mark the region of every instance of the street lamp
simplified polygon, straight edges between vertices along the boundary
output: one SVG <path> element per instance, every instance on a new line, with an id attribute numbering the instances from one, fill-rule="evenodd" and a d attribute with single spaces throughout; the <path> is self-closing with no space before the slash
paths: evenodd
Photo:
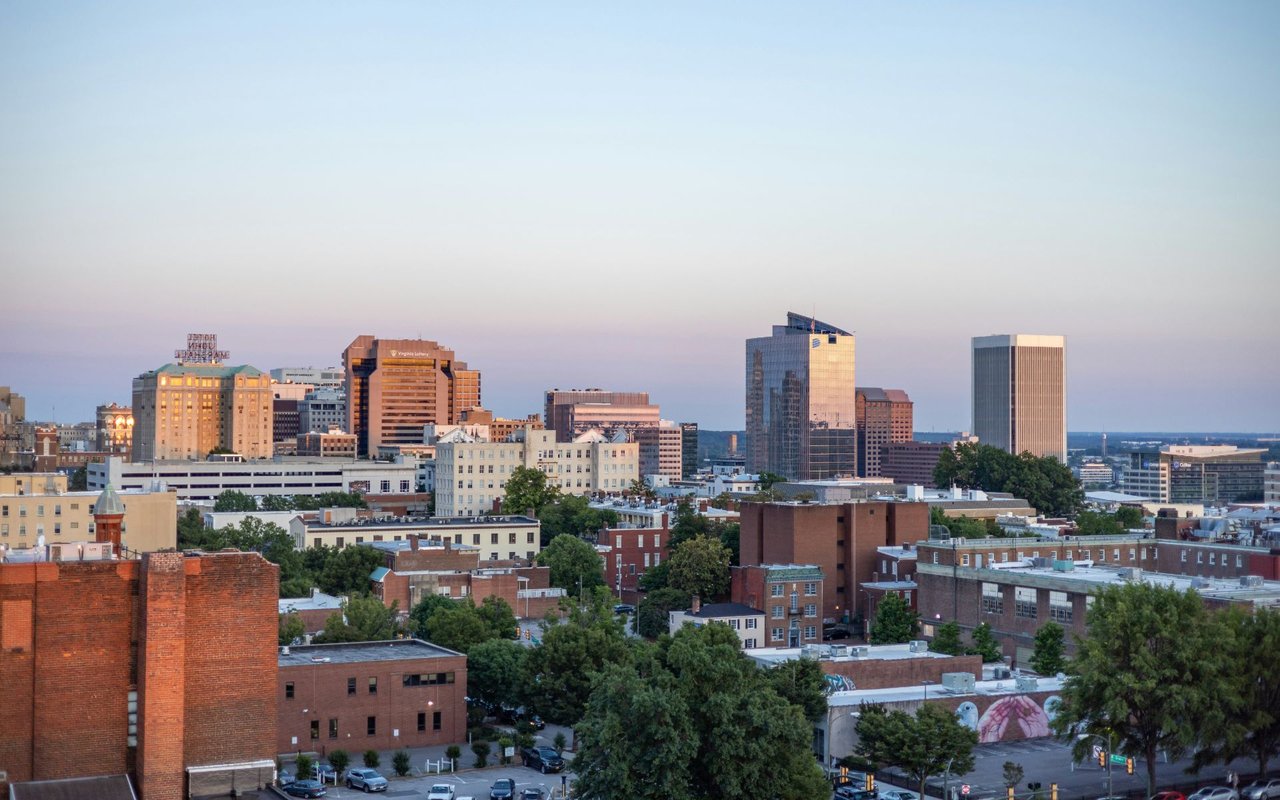
<path id="1" fill-rule="evenodd" d="M 930 680 L 922 680 L 922 684 L 924 688 L 924 701 L 927 702 L 928 696 L 928 686 L 934 682 Z"/>

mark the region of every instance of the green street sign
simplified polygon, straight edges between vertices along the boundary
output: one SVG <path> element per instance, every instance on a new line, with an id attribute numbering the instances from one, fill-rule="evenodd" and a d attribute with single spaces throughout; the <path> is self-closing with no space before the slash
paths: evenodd
<path id="1" fill-rule="evenodd" d="M 1123 755 L 1111 754 L 1109 757 L 1110 763 L 1116 765 L 1126 765 L 1127 761 L 1127 757 Z"/>

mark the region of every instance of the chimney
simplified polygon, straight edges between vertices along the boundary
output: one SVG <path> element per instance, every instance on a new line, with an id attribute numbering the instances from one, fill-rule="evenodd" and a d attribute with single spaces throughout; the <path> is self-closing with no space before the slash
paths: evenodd
<path id="1" fill-rule="evenodd" d="M 419 535 L 416 533 L 408 533 L 408 539 L 411 551 L 417 551 L 419 548 Z"/>
<path id="2" fill-rule="evenodd" d="M 691 613 L 697 615 L 700 611 L 701 607 L 701 603 L 699 595 L 695 594 L 692 596 L 691 607 Z"/>

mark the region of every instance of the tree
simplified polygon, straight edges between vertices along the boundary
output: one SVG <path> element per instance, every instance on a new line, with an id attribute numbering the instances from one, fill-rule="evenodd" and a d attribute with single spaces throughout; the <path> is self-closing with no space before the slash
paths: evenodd
<path id="1" fill-rule="evenodd" d="M 765 471 L 759 474 L 759 488 L 763 491 L 771 490 L 775 484 L 788 481 L 786 477 Z"/>
<path id="2" fill-rule="evenodd" d="M 88 491 L 87 480 L 87 466 L 81 466 L 73 471 L 68 480 L 68 491 Z"/>
<path id="3" fill-rule="evenodd" d="M 974 628 L 972 635 L 973 646 L 970 652 L 981 656 L 984 663 L 998 662 L 1002 659 L 1002 650 L 1000 645 L 996 640 L 990 625 L 986 623 L 981 623 Z"/>
<path id="4" fill-rule="evenodd" d="M 1122 506 L 1116 509 L 1115 516 L 1125 530 L 1143 528 L 1145 525 L 1145 519 L 1141 509 L 1130 506 Z"/>
<path id="5" fill-rule="evenodd" d="M 257 503 L 253 497 L 235 490 L 225 490 L 215 499 L 214 512 L 252 512 L 258 510 Z"/>
<path id="6" fill-rule="evenodd" d="M 302 638 L 305 634 L 305 626 L 300 617 L 295 613 L 281 615 L 278 636 L 278 642 L 280 646 L 287 646 Z"/>
<path id="7" fill-rule="evenodd" d="M 509 749 L 513 748 L 514 744 L 514 740 L 509 736 L 503 736 L 498 739 L 498 751 L 499 761 L 501 765 L 506 765 L 510 763 L 510 756 L 507 755 Z"/>
<path id="8" fill-rule="evenodd" d="M 489 742 L 482 740 L 472 742 L 471 749 L 475 757 L 474 768 L 483 768 L 487 767 L 487 760 L 491 750 Z"/>
<path id="9" fill-rule="evenodd" d="M 526 688 L 528 705 L 548 721 L 570 725 L 581 719 L 590 693 L 592 675 L 610 664 L 621 663 L 629 657 L 629 648 L 620 622 L 612 616 L 608 593 L 604 591 L 601 603 L 594 595 L 589 600 L 592 606 L 582 610 L 571 608 L 566 622 L 547 629 L 543 634 L 541 644 L 529 651 L 526 657 L 523 684 Z"/>
<path id="10" fill-rule="evenodd" d="M 954 486 L 1012 493 L 1016 497 L 1024 498 L 1041 513 L 1051 516 L 1072 516 L 1083 504 L 1083 492 L 1078 481 L 1064 464 L 1051 456 L 1037 457 L 1027 453 L 1014 455 L 995 447 L 974 443 L 965 443 L 942 452 L 934 473 L 935 484 L 939 486 Z"/>
<path id="11" fill-rule="evenodd" d="M 1007 788 L 1015 788 L 1022 780 L 1024 776 L 1024 768 L 1018 763 L 1010 761 L 1003 762 L 1003 773 L 1002 778 Z"/>
<path id="12" fill-rule="evenodd" d="M 854 752 L 874 768 L 889 766 L 897 767 L 915 780 L 923 797 L 927 778 L 939 774 L 950 764 L 950 774 L 962 775 L 974 769 L 973 747 L 977 744 L 977 732 L 963 725 L 949 709 L 933 704 L 921 704 L 913 717 L 902 711 L 886 711 L 882 705 L 864 705 L 857 726 L 859 740 Z"/>
<path id="13" fill-rule="evenodd" d="M 314 642 L 327 644 L 362 641 L 362 638 L 355 628 L 346 623 L 342 612 L 335 612 L 326 619 L 325 626 L 315 638 Z"/>
<path id="14" fill-rule="evenodd" d="M 870 644 L 888 644 L 909 642 L 918 635 L 919 627 L 918 614 L 907 606 L 902 597 L 895 593 L 886 593 L 880 600 L 870 632 Z"/>
<path id="15" fill-rule="evenodd" d="M 375 769 L 380 766 L 380 756 L 377 750 L 369 749 L 363 752 L 363 762 L 366 768 Z"/>
<path id="16" fill-rule="evenodd" d="M 714 529 L 717 533 L 722 544 L 729 550 L 731 555 L 730 562 L 732 566 L 740 566 L 740 523 L 736 522 L 718 523 Z"/>
<path id="17" fill-rule="evenodd" d="M 578 597 L 580 585 L 584 591 L 604 584 L 602 559 L 592 545 L 574 536 L 563 534 L 558 536 L 538 554 L 537 560 L 539 564 L 550 568 L 550 585 L 565 589 L 570 596 Z"/>
<path id="18" fill-rule="evenodd" d="M 473 646 L 467 653 L 467 679 L 469 696 L 496 705 L 519 706 L 521 697 L 524 663 L 528 649 L 514 641 L 501 639 L 490 639 Z"/>
<path id="19" fill-rule="evenodd" d="M 1203 736 L 1194 761 L 1196 769 L 1217 762 L 1228 763 L 1237 758 L 1247 757 L 1257 760 L 1261 777 L 1267 777 L 1269 762 L 1280 753 L 1280 610 L 1260 608 L 1251 614 L 1232 608 L 1222 613 L 1219 619 L 1221 648 L 1227 654 L 1223 657 L 1231 666 L 1232 696 L 1240 698 L 1241 703 L 1228 705 L 1222 718 L 1209 720 L 1202 732 Z"/>
<path id="20" fill-rule="evenodd" d="M 412 608 L 410 612 L 408 626 L 413 635 L 419 638 L 426 639 L 430 638 L 428 622 L 436 610 L 453 608 L 459 604 L 455 601 L 443 595 L 428 594 Z"/>
<path id="21" fill-rule="evenodd" d="M 716 538 L 704 535 L 699 535 L 680 544 L 674 551 L 670 558 L 669 582 L 671 587 L 703 598 L 709 601 L 727 594 L 729 585 L 731 552 Z"/>
<path id="22" fill-rule="evenodd" d="M 612 510 L 591 508 L 587 496 L 558 496 L 555 500 L 542 507 L 537 516 L 541 522 L 541 544 L 544 548 L 560 534 L 569 534 L 577 537 L 595 540 L 600 530 L 617 526 L 619 518 L 618 514 Z"/>
<path id="23" fill-rule="evenodd" d="M 492 638 L 492 632 L 487 623 L 474 606 L 469 603 L 456 603 L 451 607 L 437 609 L 428 620 L 427 627 L 430 641 L 442 647 L 465 653 L 475 646 Z"/>
<path id="24" fill-rule="evenodd" d="M 403 777 L 409 773 L 411 768 L 411 759 L 409 753 L 404 750 L 397 750 L 393 756 L 393 768 L 397 776 Z"/>
<path id="25" fill-rule="evenodd" d="M 393 639 L 400 630 L 396 622 L 398 601 L 393 601 L 391 608 L 386 606 L 374 595 L 350 597 L 346 603 L 345 612 L 348 625 L 355 631 L 359 641 L 377 641 Z"/>
<path id="26" fill-rule="evenodd" d="M 931 511 L 931 524 L 940 525 L 947 528 L 952 538 L 975 539 L 981 539 L 993 536 L 1000 537 L 1005 535 L 1003 531 L 994 520 L 963 517 L 949 517 L 941 508 L 933 507 Z"/>
<path id="27" fill-rule="evenodd" d="M 295 764 L 295 779 L 302 780 L 310 779 L 314 777 L 314 761 L 309 755 L 303 754 L 299 754 L 296 759 Z"/>
<path id="28" fill-rule="evenodd" d="M 689 608 L 691 597 L 688 593 L 671 587 L 665 587 L 649 592 L 639 603 L 634 621 L 635 633 L 652 640 L 669 631 L 669 612 Z"/>
<path id="29" fill-rule="evenodd" d="M 562 755 L 567 745 L 567 740 L 563 731 L 557 731 L 553 739 L 553 745 L 558 755 Z"/>
<path id="30" fill-rule="evenodd" d="M 669 671 L 651 661 L 643 665 L 643 675 L 634 664 L 610 665 L 593 681 L 589 700 L 582 720 L 576 728 L 581 746 L 572 766 L 578 776 L 576 796 L 586 800 L 609 800 L 624 797 L 640 800 L 692 800 L 690 767 L 697 749 L 691 718 L 692 713 Z"/>
<path id="31" fill-rule="evenodd" d="M 342 775 L 346 770 L 350 763 L 350 754 L 342 749 L 336 749 L 329 752 L 327 757 L 329 763 L 338 775 Z"/>
<path id="32" fill-rule="evenodd" d="M 1216 726 L 1226 708 L 1242 701 L 1231 693 L 1229 670 L 1215 641 L 1220 627 L 1210 623 L 1200 597 L 1194 592 L 1181 593 L 1172 588 L 1138 582 L 1107 586 L 1099 591 L 1087 616 L 1087 634 L 1079 641 L 1075 657 L 1068 662 L 1060 706 L 1051 726 L 1064 739 L 1080 733 L 1111 737 L 1118 751 L 1145 759 L 1149 786 L 1153 788 L 1158 754 L 1163 750 L 1171 760 L 1180 759 L 1197 740 L 1201 729 Z M 1090 739 L 1076 739 L 1076 757 L 1086 752 Z"/>
<path id="33" fill-rule="evenodd" d="M 638 580 L 638 588 L 643 592 L 650 592 L 669 586 L 670 558 L 645 570 Z"/>
<path id="34" fill-rule="evenodd" d="M 632 480 L 628 488 L 628 492 L 641 498 L 647 501 L 654 500 L 657 496 L 653 489 L 643 479 L 637 478 Z"/>
<path id="35" fill-rule="evenodd" d="M 489 629 L 491 638 L 512 640 L 518 636 L 518 625 L 513 611 L 510 606 L 503 598 L 491 595 L 484 598 L 476 611 Z"/>
<path id="36" fill-rule="evenodd" d="M 1065 632 L 1062 626 L 1054 622 L 1050 621 L 1039 628 L 1035 636 L 1033 653 L 1030 663 L 1032 668 L 1041 675 L 1051 676 L 1062 672 L 1066 667 L 1065 650 Z"/>
<path id="37" fill-rule="evenodd" d="M 177 522 L 177 546 L 179 550 L 194 549 L 201 549 L 207 537 L 211 531 L 205 527 L 199 508 L 191 507 L 179 516 Z"/>
<path id="38" fill-rule="evenodd" d="M 559 488 L 548 483 L 547 475 L 540 470 L 518 466 L 512 472 L 506 483 L 504 500 L 501 507 L 506 514 L 538 514 L 542 508 L 555 500 L 559 493 Z"/>
<path id="39" fill-rule="evenodd" d="M 710 529 L 710 523 L 704 515 L 699 514 L 687 497 L 681 497 L 678 502 L 674 517 L 671 523 L 667 546 L 669 551 L 674 553 L 681 543 L 697 536 L 707 534 Z"/>
<path id="40" fill-rule="evenodd" d="M 346 594 L 355 592 L 364 593 L 369 591 L 371 586 L 371 575 L 374 570 L 384 565 L 384 558 L 380 552 L 370 547 L 359 545 L 354 545 L 331 551 L 319 576 L 318 581 L 321 590 L 329 594 Z"/>
<path id="41" fill-rule="evenodd" d="M 324 508 L 368 508 L 367 503 L 358 492 L 329 492 L 318 495 L 293 495 L 292 502 L 294 509 L 301 511 L 306 510 L 318 510 Z"/>
<path id="42" fill-rule="evenodd" d="M 290 511 L 295 509 L 295 504 L 292 496 L 278 495 L 268 495 L 263 497 L 261 504 L 261 510 L 266 511 Z"/>
<path id="43" fill-rule="evenodd" d="M 1089 511 L 1082 511 L 1075 517 L 1076 534 L 1085 536 L 1098 535 L 1109 536 L 1120 535 L 1125 532 L 1125 527 L 1115 516 L 1101 512 Z"/>
<path id="44" fill-rule="evenodd" d="M 765 672 L 766 680 L 778 695 L 800 709 L 805 719 L 811 722 L 817 722 L 828 710 L 825 675 L 817 661 L 809 658 L 786 660 Z"/>
<path id="45" fill-rule="evenodd" d="M 964 650 L 961 640 L 959 625 L 954 621 L 950 621 L 938 626 L 934 637 L 930 644 L 931 651 L 947 655 L 961 655 Z"/>

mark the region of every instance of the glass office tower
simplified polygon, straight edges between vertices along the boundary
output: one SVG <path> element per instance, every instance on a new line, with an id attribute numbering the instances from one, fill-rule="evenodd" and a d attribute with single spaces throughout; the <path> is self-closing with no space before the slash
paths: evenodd
<path id="1" fill-rule="evenodd" d="M 809 317 L 788 312 L 786 325 L 774 325 L 772 337 L 747 339 L 745 369 L 747 470 L 754 473 L 766 471 L 797 480 L 817 479 L 856 474 L 855 363 L 854 335 Z"/>

